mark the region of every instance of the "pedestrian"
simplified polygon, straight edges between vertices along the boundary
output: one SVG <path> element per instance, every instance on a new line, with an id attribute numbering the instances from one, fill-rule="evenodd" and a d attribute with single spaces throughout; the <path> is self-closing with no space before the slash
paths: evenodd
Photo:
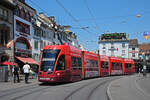
<path id="1" fill-rule="evenodd" d="M 19 67 L 17 64 L 16 66 L 14 66 L 12 71 L 13 73 L 14 79 L 14 83 L 16 83 L 16 77 L 17 79 L 18 84 L 20 82 L 19 75 L 20 72 Z"/>
<path id="2" fill-rule="evenodd" d="M 28 83 L 28 79 L 30 71 L 30 65 L 26 62 L 24 66 L 23 67 L 24 72 L 25 76 L 25 83 L 27 84 Z"/>
<path id="3" fill-rule="evenodd" d="M 146 65 L 144 65 L 143 68 L 143 76 L 146 77 Z"/>

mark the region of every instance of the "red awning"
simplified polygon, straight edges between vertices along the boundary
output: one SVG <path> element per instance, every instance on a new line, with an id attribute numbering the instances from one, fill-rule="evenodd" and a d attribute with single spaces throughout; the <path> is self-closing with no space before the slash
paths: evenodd
<path id="1" fill-rule="evenodd" d="M 17 65 L 11 62 L 5 61 L 6 62 L 1 62 L 0 65 Z"/>
<path id="2" fill-rule="evenodd" d="M 25 63 L 26 63 L 26 62 L 30 64 L 34 64 L 39 65 L 39 63 L 34 60 L 35 59 L 29 58 L 17 57 L 16 58 Z"/>

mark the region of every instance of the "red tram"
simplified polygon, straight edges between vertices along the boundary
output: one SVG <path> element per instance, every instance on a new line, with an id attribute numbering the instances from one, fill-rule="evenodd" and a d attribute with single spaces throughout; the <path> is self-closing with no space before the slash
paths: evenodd
<path id="1" fill-rule="evenodd" d="M 124 61 L 124 74 L 130 74 L 135 72 L 135 68 L 134 61 L 131 59 L 129 59 L 125 58 Z"/>
<path id="2" fill-rule="evenodd" d="M 108 76 L 109 74 L 109 68 L 110 70 L 109 63 L 110 65 L 109 61 L 109 57 L 107 56 L 101 55 L 99 56 L 100 64 L 100 76 Z"/>
<path id="3" fill-rule="evenodd" d="M 40 65 L 39 67 L 38 80 L 41 82 L 71 82 L 78 81 L 82 79 L 89 78 L 97 77 L 101 76 L 118 75 L 133 73 L 135 70 L 134 61 L 130 59 L 126 59 L 115 57 L 110 57 L 96 54 L 91 52 L 85 51 L 81 51 L 81 50 L 71 46 L 67 45 L 49 45 L 51 46 L 46 46 L 43 48 Z"/>
<path id="4" fill-rule="evenodd" d="M 123 69 L 124 71 L 123 66 L 123 59 L 122 58 L 114 57 L 110 57 L 110 75 L 119 75 L 123 74 Z"/>
<path id="5" fill-rule="evenodd" d="M 41 62 L 40 64 L 38 77 L 40 82 L 63 82 L 76 81 L 81 80 L 82 74 L 82 63 L 81 58 L 82 60 L 82 54 L 81 50 L 75 48 L 67 45 L 60 45 L 56 46 L 55 45 L 51 46 L 45 46 L 42 53 Z"/>
<path id="6" fill-rule="evenodd" d="M 85 51 L 84 50 L 82 54 L 83 58 L 83 75 L 84 77 L 82 78 L 87 78 L 98 77 L 99 75 L 99 70 L 98 57 L 100 57 L 96 54 L 91 52 Z"/>

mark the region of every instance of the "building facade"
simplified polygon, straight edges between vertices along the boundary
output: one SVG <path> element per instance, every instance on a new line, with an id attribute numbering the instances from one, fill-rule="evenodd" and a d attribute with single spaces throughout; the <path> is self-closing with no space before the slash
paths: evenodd
<path id="1" fill-rule="evenodd" d="M 144 59 L 144 57 L 145 55 L 145 59 L 148 61 L 150 61 L 150 43 L 141 43 L 143 44 L 139 44 L 139 59 Z"/>
<path id="2" fill-rule="evenodd" d="M 26 4 L 25 0 L 15 0 L 16 6 L 16 8 L 14 12 L 14 53 L 15 61 L 20 67 L 21 69 L 24 64 L 25 63 L 27 62 L 31 64 L 39 64 L 33 60 L 32 57 L 32 49 L 31 40 L 33 37 L 33 35 L 34 33 L 32 24 L 35 16 L 36 14 L 36 10 L 31 7 L 27 4 Z"/>
<path id="3" fill-rule="evenodd" d="M 13 50 L 14 50 L 13 46 L 9 46 L 8 44 L 13 41 L 14 36 L 13 29 L 13 12 L 15 8 L 15 2 L 14 4 L 12 0 L 0 0 L 0 62 L 6 60 L 8 60 L 13 62 L 14 60 L 14 55 Z"/>
<path id="4" fill-rule="evenodd" d="M 76 34 L 74 33 L 68 29 L 64 29 L 64 31 L 62 35 L 63 44 L 64 43 L 68 43 L 68 45 L 69 45 L 79 48 L 79 46 Z"/>
<path id="5" fill-rule="evenodd" d="M 50 45 L 54 44 L 53 41 L 54 43 L 55 36 L 54 36 L 55 34 L 54 29 L 52 27 L 52 23 L 50 18 L 43 13 L 40 13 L 37 17 L 35 23 L 33 24 L 34 34 L 32 39 L 31 40 L 31 44 L 33 48 L 32 49 L 32 55 L 33 59 L 34 59 L 39 62 L 40 58 L 40 55 L 41 51 L 45 45 Z"/>
<path id="6" fill-rule="evenodd" d="M 99 54 L 102 55 L 111 56 L 118 57 L 127 58 L 129 57 L 128 52 L 129 42 L 128 35 L 127 37 L 126 33 L 106 33 L 102 34 L 99 38 Z"/>
<path id="7" fill-rule="evenodd" d="M 33 59 L 39 62 L 40 58 L 40 55 L 41 51 L 45 45 L 60 45 L 66 43 L 69 45 L 76 46 L 74 47 L 79 47 L 78 44 L 77 37 L 74 33 L 67 29 L 66 28 L 65 26 L 60 26 L 62 25 L 56 24 L 56 22 L 54 16 L 50 16 L 50 17 L 47 16 L 43 13 L 39 13 L 39 14 L 36 19 L 37 20 L 33 23 L 33 27 L 34 33 L 32 40 L 31 38 L 32 51 L 32 55 Z"/>
<path id="8" fill-rule="evenodd" d="M 138 41 L 137 39 L 132 39 L 130 40 L 129 41 L 129 58 L 136 60 L 140 59 L 139 58 L 139 54 Z"/>
<path id="9" fill-rule="evenodd" d="M 32 58 L 39 62 L 40 58 L 40 55 L 41 51 L 45 45 L 58 45 L 66 43 L 69 45 L 76 46 L 74 47 L 79 47 L 77 39 L 77 37 L 74 33 L 70 31 L 66 31 L 66 28 L 56 23 L 54 16 L 47 17 L 49 16 L 44 15 L 44 13 L 40 13 L 39 15 L 36 14 L 36 10 L 30 6 L 24 1 L 26 0 L 1 0 L 0 3 L 0 50 L 0 54 L 3 54 L 8 53 L 5 55 L 9 55 L 6 57 L 9 58 L 14 62 L 23 62 L 21 66 L 26 62 L 21 59 L 28 58 Z M 8 47 L 6 46 L 11 43 L 13 46 L 12 45 Z M 0 57 L 0 58 L 4 58 L 2 57 Z"/>
<path id="10" fill-rule="evenodd" d="M 147 71 L 150 72 L 150 43 L 141 43 L 143 44 L 139 44 L 139 60 L 142 65 L 143 68 L 143 64 L 146 64 L 147 67 Z"/>

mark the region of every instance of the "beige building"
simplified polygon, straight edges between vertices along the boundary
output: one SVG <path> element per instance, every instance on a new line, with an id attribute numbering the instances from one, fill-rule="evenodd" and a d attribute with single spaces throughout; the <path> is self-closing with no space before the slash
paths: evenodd
<path id="1" fill-rule="evenodd" d="M 135 60 L 138 60 L 139 58 L 139 54 L 138 41 L 137 39 L 130 39 L 129 42 L 129 58 L 131 58 Z"/>
<path id="2" fill-rule="evenodd" d="M 139 55 L 140 59 L 143 59 L 143 54 L 145 56 L 146 60 L 150 62 L 150 43 L 141 43 L 143 44 L 139 44 Z"/>

